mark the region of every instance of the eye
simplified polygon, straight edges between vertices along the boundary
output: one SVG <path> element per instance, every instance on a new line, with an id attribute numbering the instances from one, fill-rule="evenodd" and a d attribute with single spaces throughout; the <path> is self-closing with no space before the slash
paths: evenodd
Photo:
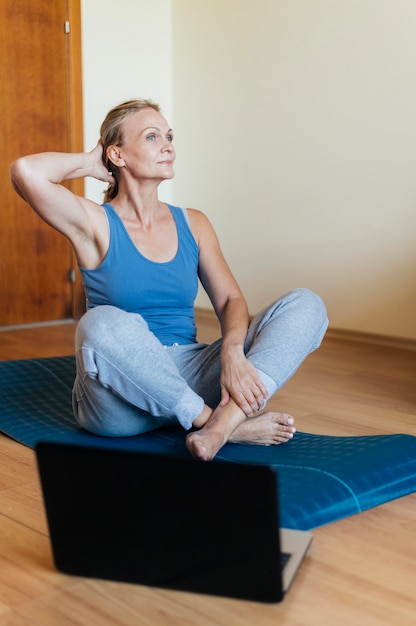
<path id="1" fill-rule="evenodd" d="M 168 142 L 172 142 L 173 140 L 173 135 L 171 134 L 167 134 L 166 138 Z"/>
<path id="2" fill-rule="evenodd" d="M 149 141 L 154 141 L 156 139 L 156 135 L 153 133 L 151 134 L 150 134 L 145 138 Z"/>

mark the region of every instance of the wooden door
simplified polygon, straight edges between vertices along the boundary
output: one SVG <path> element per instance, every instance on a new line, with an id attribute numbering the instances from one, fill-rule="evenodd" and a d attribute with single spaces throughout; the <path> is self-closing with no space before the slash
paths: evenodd
<path id="1" fill-rule="evenodd" d="M 19 156 L 42 151 L 82 151 L 82 111 L 81 88 L 80 11 L 79 0 L 0 0 L 0 133 L 2 152 L 0 160 L 1 185 L 0 212 L 0 326 L 27 324 L 77 317 L 83 310 L 82 289 L 77 271 L 78 281 L 74 282 L 74 258 L 70 244 L 66 239 L 44 223 L 16 193 L 11 186 L 9 174 L 9 163 Z M 75 181 L 70 187 L 78 193 L 83 193 L 82 181 Z"/>

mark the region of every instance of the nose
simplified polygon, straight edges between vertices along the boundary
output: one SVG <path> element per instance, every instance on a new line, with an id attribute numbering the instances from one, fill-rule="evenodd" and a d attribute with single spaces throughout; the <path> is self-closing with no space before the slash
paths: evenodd
<path id="1" fill-rule="evenodd" d="M 163 151 L 167 151 L 169 152 L 173 150 L 174 149 L 172 144 L 173 143 L 166 140 L 163 143 L 161 150 Z"/>

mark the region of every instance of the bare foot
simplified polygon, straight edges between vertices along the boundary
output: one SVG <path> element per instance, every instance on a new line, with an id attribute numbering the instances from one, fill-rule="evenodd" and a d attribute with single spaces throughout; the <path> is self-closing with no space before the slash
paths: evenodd
<path id="1" fill-rule="evenodd" d="M 208 461 L 213 459 L 219 450 L 228 440 L 233 432 L 246 418 L 243 412 L 232 398 L 223 406 L 219 405 L 210 415 L 203 425 L 201 429 L 195 432 L 191 432 L 186 438 L 186 444 L 191 455 L 202 460 Z M 204 411 L 202 415 L 193 422 L 194 427 L 200 427 L 198 422 L 202 422 L 209 411 Z"/>
<path id="2" fill-rule="evenodd" d="M 211 429 L 200 429 L 202 430 L 190 433 L 186 438 L 186 444 L 191 455 L 204 461 L 212 460 L 220 448 L 226 443 L 226 439 L 222 433 Z"/>
<path id="3" fill-rule="evenodd" d="M 240 424 L 233 432 L 229 440 L 234 443 L 245 443 L 269 446 L 287 442 L 292 438 L 296 431 L 293 418 L 290 414 L 275 412 L 267 412 L 258 416 L 249 418 Z"/>

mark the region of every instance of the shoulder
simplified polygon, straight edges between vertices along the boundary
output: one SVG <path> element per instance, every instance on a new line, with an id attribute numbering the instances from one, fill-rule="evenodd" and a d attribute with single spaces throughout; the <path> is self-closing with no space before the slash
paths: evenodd
<path id="1" fill-rule="evenodd" d="M 208 228 L 213 229 L 212 225 L 208 218 L 206 214 L 199 210 L 194 208 L 188 208 L 186 209 L 191 227 L 195 226 L 195 228 L 203 228 L 201 229 Z"/>
<path id="2" fill-rule="evenodd" d="M 200 247 L 202 247 L 204 243 L 213 242 L 217 242 L 217 237 L 214 228 L 206 214 L 198 209 L 188 208 L 187 211 L 191 230 Z"/>

